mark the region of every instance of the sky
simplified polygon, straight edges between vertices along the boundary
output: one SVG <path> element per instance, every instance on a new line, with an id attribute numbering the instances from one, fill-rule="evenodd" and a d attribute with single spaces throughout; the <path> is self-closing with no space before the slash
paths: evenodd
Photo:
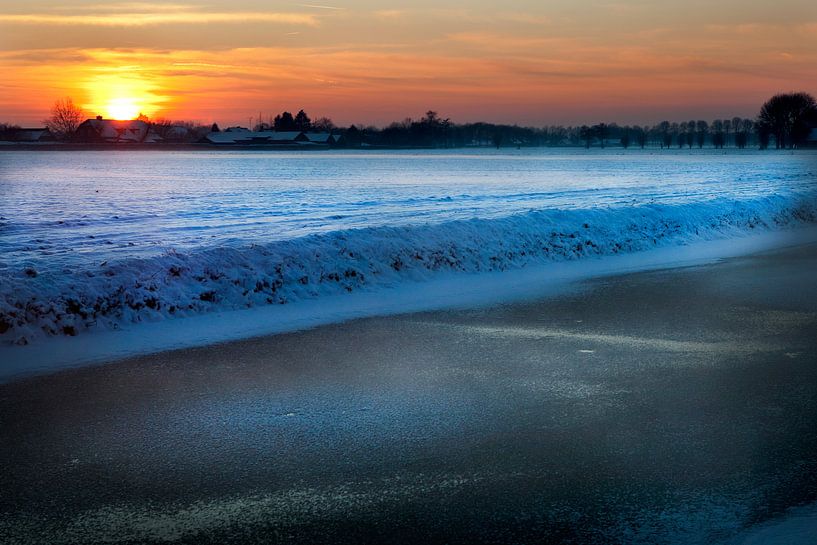
<path id="1" fill-rule="evenodd" d="M 644 0 L 432 1 L 316 0 L 312 3 L 235 0 L 228 2 L 165 2 L 0 0 L 0 122 L 39 126 L 56 99 L 69 96 L 89 115 L 126 118 L 142 112 L 152 118 L 248 125 L 285 110 L 305 109 L 312 117 L 330 116 L 337 124 L 383 125 L 434 110 L 456 122 L 484 120 L 533 126 L 611 122 L 644 124 L 672 120 L 754 117 L 763 101 L 774 93 L 798 90 L 817 93 L 817 2 L 810 0 L 648 1 Z"/>

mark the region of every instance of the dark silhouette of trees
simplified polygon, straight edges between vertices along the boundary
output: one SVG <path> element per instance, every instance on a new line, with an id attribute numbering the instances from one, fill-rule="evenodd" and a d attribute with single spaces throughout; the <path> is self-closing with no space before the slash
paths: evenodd
<path id="1" fill-rule="evenodd" d="M 295 121 L 291 113 L 285 110 L 282 114 L 276 115 L 273 121 L 273 127 L 275 131 L 297 131 Z"/>
<path id="2" fill-rule="evenodd" d="M 630 147 L 631 139 L 631 130 L 627 127 L 623 128 L 621 133 L 620 140 L 621 145 L 624 149 L 628 149 Z"/>
<path id="3" fill-rule="evenodd" d="M 294 118 L 294 122 L 295 130 L 302 131 L 309 131 L 311 128 L 311 121 L 309 117 L 302 108 Z"/>
<path id="4" fill-rule="evenodd" d="M 592 130 L 595 136 L 600 141 L 601 149 L 605 148 L 609 134 L 609 129 L 608 125 L 604 123 L 601 123 L 594 126 Z"/>
<path id="5" fill-rule="evenodd" d="M 193 121 L 175 121 L 164 118 L 158 118 L 149 122 L 151 131 L 161 138 L 162 142 L 171 143 L 190 143 L 198 141 L 202 138 L 209 132 L 221 132 L 217 124 L 207 125 L 203 125 Z"/>
<path id="6" fill-rule="evenodd" d="M 673 143 L 676 147 L 680 149 L 684 147 L 685 140 L 686 122 L 680 122 L 678 123 L 673 123 L 671 127 L 673 134 Z"/>
<path id="7" fill-rule="evenodd" d="M 695 140 L 696 126 L 696 122 L 693 120 L 691 120 L 686 123 L 687 130 L 686 137 L 686 143 L 688 148 L 692 149 Z"/>
<path id="8" fill-rule="evenodd" d="M 592 128 L 584 124 L 579 130 L 579 134 L 581 139 L 585 144 L 585 148 L 589 149 L 594 138 L 594 136 Z"/>
<path id="9" fill-rule="evenodd" d="M 486 124 L 471 124 L 460 126 L 455 131 L 450 119 L 441 117 L 437 112 L 429 109 L 419 121 L 407 117 L 402 121 L 392 123 L 381 131 L 375 129 L 371 131 L 379 144 L 394 147 L 416 147 L 441 148 L 465 145 L 474 140 L 489 141 L 495 146 L 494 129 L 503 126 L 490 126 Z M 508 138 L 507 142 L 513 142 L 514 138 Z M 501 138 L 500 145 L 507 139 Z M 487 130 L 483 127 L 492 127 Z"/>
<path id="10" fill-rule="evenodd" d="M 703 120 L 698 120 L 696 123 L 696 138 L 699 149 L 702 148 L 705 143 L 707 134 L 709 130 L 709 126 L 707 122 Z"/>
<path id="11" fill-rule="evenodd" d="M 311 120 L 305 111 L 301 108 L 294 117 L 290 112 L 285 111 L 275 116 L 271 125 L 261 122 L 256 126 L 256 130 L 262 131 L 271 129 L 275 131 L 307 131 L 312 130 L 313 126 Z M 323 119 L 331 124 L 331 120 L 324 118 Z"/>
<path id="12" fill-rule="evenodd" d="M 655 127 L 653 132 L 657 135 L 661 149 L 671 146 L 672 137 L 670 131 L 671 125 L 669 121 L 662 121 Z"/>
<path id="13" fill-rule="evenodd" d="M 15 134 L 17 130 L 21 128 L 19 125 L 12 124 L 0 122 L 0 141 L 10 141 L 15 140 Z"/>
<path id="14" fill-rule="evenodd" d="M 719 149 L 723 148 L 725 140 L 724 128 L 722 120 L 713 120 L 711 127 L 712 139 L 712 143 L 714 148 Z"/>
<path id="15" fill-rule="evenodd" d="M 52 107 L 50 117 L 43 122 L 54 135 L 57 139 L 66 140 L 72 137 L 77 128 L 83 120 L 84 114 L 81 108 L 75 105 L 70 97 L 57 100 Z"/>
<path id="16" fill-rule="evenodd" d="M 641 149 L 644 149 L 647 143 L 648 137 L 648 129 L 645 127 L 636 127 L 636 139 L 638 144 Z"/>
<path id="17" fill-rule="evenodd" d="M 733 143 L 735 147 L 742 149 L 738 142 L 739 138 L 739 134 L 742 130 L 742 124 L 743 120 L 739 117 L 733 117 L 731 121 L 731 126 L 733 134 Z"/>
<path id="18" fill-rule="evenodd" d="M 764 150 L 768 148 L 772 135 L 770 127 L 764 123 L 759 122 L 755 124 L 755 127 L 758 141 L 758 145 L 760 149 Z"/>
<path id="19" fill-rule="evenodd" d="M 806 142 L 812 128 L 817 126 L 817 105 L 814 98 L 805 93 L 793 93 L 774 96 L 764 104 L 757 121 L 737 117 L 713 120 L 710 124 L 703 120 L 680 122 L 663 121 L 653 126 L 620 126 L 614 123 L 574 126 L 553 126 L 538 128 L 480 122 L 456 124 L 431 109 L 418 119 L 407 118 L 392 123 L 382 129 L 352 125 L 347 129 L 339 128 L 326 116 L 312 121 L 303 108 L 295 115 L 285 111 L 264 123 L 260 113 L 254 130 L 337 132 L 341 135 L 341 144 L 349 147 L 424 148 L 438 148 L 472 146 L 513 146 L 518 148 L 530 146 L 583 146 L 587 149 L 597 144 L 602 148 L 619 145 L 623 148 L 655 146 L 668 149 L 710 145 L 717 149 L 732 146 L 742 149 L 754 145 L 764 148 L 769 146 L 772 136 L 778 147 L 796 147 Z M 219 125 L 203 126 L 192 123 L 164 121 L 160 119 L 150 123 L 152 130 L 166 142 L 199 141 L 201 132 L 219 132 Z M 69 98 L 55 102 L 51 118 L 45 122 L 57 138 L 69 138 L 84 116 Z"/>
<path id="20" fill-rule="evenodd" d="M 775 136 L 776 148 L 797 147 L 805 142 L 808 136 L 811 126 L 817 123 L 817 103 L 812 95 L 802 92 L 796 93 L 778 94 L 769 99 L 762 107 L 758 116 L 759 134 Z M 768 145 L 768 137 L 765 144 Z"/>
<path id="21" fill-rule="evenodd" d="M 351 125 L 343 134 L 343 142 L 346 147 L 357 148 L 361 146 L 362 142 L 362 136 L 361 132 L 355 125 Z"/>
<path id="22" fill-rule="evenodd" d="M 492 144 L 498 149 L 502 146 L 503 140 L 503 136 L 501 131 L 499 130 L 494 130 L 492 134 L 491 141 L 492 139 Z"/>
<path id="23" fill-rule="evenodd" d="M 311 129 L 317 132 L 330 132 L 336 128 L 335 124 L 334 124 L 330 118 L 326 117 L 320 117 L 313 121 L 311 125 Z"/>
<path id="24" fill-rule="evenodd" d="M 749 144 L 750 135 L 754 132 L 755 129 L 753 120 L 747 119 L 739 120 L 741 119 L 736 117 L 733 121 L 733 126 L 736 127 L 735 132 L 735 145 L 740 149 L 746 148 Z M 738 119 L 738 123 L 734 122 Z"/>

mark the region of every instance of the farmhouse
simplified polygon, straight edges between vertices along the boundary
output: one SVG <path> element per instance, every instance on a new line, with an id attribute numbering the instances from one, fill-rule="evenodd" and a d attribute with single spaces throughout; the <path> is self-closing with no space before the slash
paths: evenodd
<path id="1" fill-rule="evenodd" d="M 33 143 L 40 142 L 50 142 L 56 140 L 48 128 L 30 128 L 10 127 L 0 131 L 0 141 L 7 142 Z"/>
<path id="2" fill-rule="evenodd" d="M 317 144 L 323 144 L 329 146 L 335 145 L 337 142 L 337 138 L 330 133 L 323 133 L 309 132 L 304 134 L 308 141 Z"/>
<path id="3" fill-rule="evenodd" d="M 252 131 L 243 127 L 231 127 L 223 131 L 208 133 L 202 141 L 206 143 L 221 145 L 252 145 L 294 147 L 323 147 L 335 144 L 336 140 L 334 136 L 328 133 L 305 133 L 301 131 Z"/>
<path id="4" fill-rule="evenodd" d="M 74 139 L 79 142 L 100 143 L 149 143 L 158 141 L 159 137 L 151 131 L 149 123 L 139 120 L 121 120 L 103 119 L 100 115 L 93 119 L 89 119 L 80 124 L 75 133 Z"/>

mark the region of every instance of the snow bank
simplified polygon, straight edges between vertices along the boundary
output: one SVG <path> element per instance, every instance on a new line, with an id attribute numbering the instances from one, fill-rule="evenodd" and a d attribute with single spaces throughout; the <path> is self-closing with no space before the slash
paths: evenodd
<path id="1" fill-rule="evenodd" d="M 26 344 L 44 335 L 76 335 L 91 329 L 116 329 L 124 324 L 284 303 L 426 279 L 439 273 L 500 271 L 534 264 L 640 251 L 652 248 L 742 236 L 755 230 L 769 230 L 817 222 L 817 200 L 813 195 L 789 194 L 741 201 L 721 200 L 700 203 L 564 210 L 538 210 L 497 219 L 476 219 L 407 227 L 378 227 L 341 231 L 246 247 L 216 247 L 183 254 L 171 250 L 158 257 L 124 260 L 43 275 L 32 269 L 6 271 L 0 281 L 0 340 L 6 344 Z"/>

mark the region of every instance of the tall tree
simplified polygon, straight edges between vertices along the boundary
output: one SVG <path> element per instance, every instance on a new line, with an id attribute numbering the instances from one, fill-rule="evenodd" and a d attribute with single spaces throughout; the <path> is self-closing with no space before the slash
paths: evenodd
<path id="1" fill-rule="evenodd" d="M 81 122 L 84 115 L 82 109 L 75 105 L 70 97 L 57 100 L 52 107 L 50 117 L 43 121 L 47 128 L 54 134 L 56 138 L 64 140 L 71 138 Z"/>
<path id="2" fill-rule="evenodd" d="M 696 123 L 696 138 L 699 149 L 702 148 L 705 142 L 709 127 L 707 122 L 703 120 L 698 120 Z"/>
<path id="3" fill-rule="evenodd" d="M 636 136 L 638 144 L 641 149 L 644 149 L 647 143 L 648 133 L 648 127 L 636 127 Z"/>
<path id="4" fill-rule="evenodd" d="M 664 148 L 664 147 L 669 148 L 672 142 L 671 123 L 668 121 L 662 121 L 658 126 L 658 131 L 661 137 L 661 147 Z"/>
<path id="5" fill-rule="evenodd" d="M 625 127 L 621 129 L 620 138 L 620 143 L 624 149 L 628 149 L 630 145 L 631 140 L 630 129 L 629 127 Z"/>
<path id="6" fill-rule="evenodd" d="M 734 145 L 738 148 L 738 134 L 743 131 L 742 124 L 742 119 L 739 117 L 733 117 L 731 121 L 732 129 L 734 137 Z M 745 148 L 745 142 L 744 145 Z"/>
<path id="7" fill-rule="evenodd" d="M 717 149 L 723 148 L 724 142 L 724 129 L 722 121 L 717 119 L 712 122 L 711 126 L 712 140 L 713 147 Z"/>
<path id="8" fill-rule="evenodd" d="M 592 127 L 591 132 L 599 139 L 600 143 L 602 149 L 605 148 L 607 139 L 609 135 L 609 129 L 608 125 L 604 123 L 600 123 Z"/>
<path id="9" fill-rule="evenodd" d="M 326 117 L 321 117 L 312 122 L 312 129 L 316 131 L 323 132 L 330 132 L 336 128 L 335 124 L 334 124 L 330 118 Z"/>
<path id="10" fill-rule="evenodd" d="M 286 111 L 281 114 L 277 115 L 276 116 L 273 121 L 273 127 L 275 131 L 292 131 L 296 130 L 295 121 L 291 113 Z"/>
<path id="11" fill-rule="evenodd" d="M 678 124 L 678 128 L 677 143 L 679 149 L 683 148 L 686 142 L 687 125 L 686 122 L 682 122 Z"/>
<path id="12" fill-rule="evenodd" d="M 745 140 L 744 145 L 745 146 L 749 145 L 749 139 L 755 130 L 755 123 L 750 119 L 744 119 L 742 122 L 742 129 L 744 136 Z"/>
<path id="13" fill-rule="evenodd" d="M 692 149 L 694 143 L 695 137 L 696 127 L 696 123 L 693 119 L 687 122 L 687 129 L 686 142 L 689 149 Z"/>
<path id="14" fill-rule="evenodd" d="M 311 121 L 309 117 L 302 108 L 295 116 L 294 121 L 295 129 L 301 131 L 307 131 L 311 129 Z"/>
<path id="15" fill-rule="evenodd" d="M 592 128 L 586 125 L 582 125 L 579 130 L 579 135 L 581 140 L 585 142 L 585 148 L 589 149 L 594 138 L 594 132 Z"/>
<path id="16" fill-rule="evenodd" d="M 805 142 L 812 124 L 817 124 L 817 102 L 809 93 L 799 92 L 798 93 L 778 94 L 769 99 L 762 107 L 758 116 L 758 123 L 763 131 L 767 132 L 775 137 L 777 148 L 796 147 Z"/>

